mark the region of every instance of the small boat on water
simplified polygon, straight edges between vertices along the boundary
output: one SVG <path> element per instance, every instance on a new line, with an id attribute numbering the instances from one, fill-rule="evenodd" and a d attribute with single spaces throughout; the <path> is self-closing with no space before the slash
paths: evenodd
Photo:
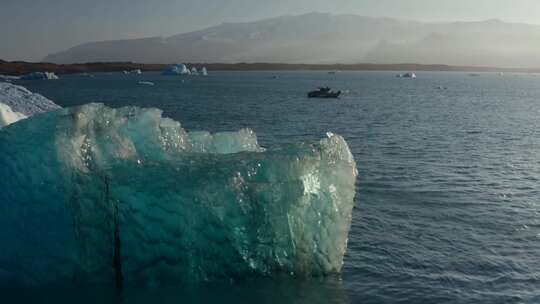
<path id="1" fill-rule="evenodd" d="M 308 92 L 308 98 L 338 98 L 341 93 L 341 91 L 333 91 L 328 87 L 321 87 L 317 90 Z"/>

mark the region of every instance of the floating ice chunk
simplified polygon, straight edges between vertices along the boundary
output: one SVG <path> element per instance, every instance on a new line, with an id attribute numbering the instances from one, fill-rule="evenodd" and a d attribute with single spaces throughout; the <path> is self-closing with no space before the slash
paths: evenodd
<path id="1" fill-rule="evenodd" d="M 18 76 L 4 75 L 0 74 L 0 79 L 1 81 L 5 81 L 10 82 L 15 80 L 19 80 L 21 78 Z"/>
<path id="2" fill-rule="evenodd" d="M 347 243 L 355 191 L 356 165 L 347 145 L 342 137 L 329 133 L 325 139 L 310 143 L 301 143 L 263 149 L 258 145 L 255 134 L 249 130 L 211 134 L 207 132 L 186 132 L 178 122 L 161 116 L 161 110 L 130 107 L 112 109 L 99 104 L 91 104 L 33 116 L 13 125 L 0 134 L 0 234 L 0 268 L 6 276 L 23 285 L 42 285 L 52 283 L 95 283 L 136 285 L 205 281 L 285 274 L 306 275 L 322 275 L 340 271 Z"/>
<path id="3" fill-rule="evenodd" d="M 30 116 L 35 114 L 57 109 L 61 108 L 57 104 L 37 93 L 33 93 L 21 86 L 4 82 L 0 82 L 0 103 L 3 103 L 10 107 L 12 111 L 21 113 L 26 116 Z"/>
<path id="4" fill-rule="evenodd" d="M 165 75 L 177 75 L 190 74 L 190 72 L 186 66 L 187 65 L 181 64 L 175 64 L 177 65 L 172 65 L 168 67 L 164 70 L 162 74 Z"/>
<path id="5" fill-rule="evenodd" d="M 29 74 L 28 74 L 21 77 L 21 80 L 56 80 L 60 78 L 54 73 L 52 72 L 34 72 Z"/>
<path id="6" fill-rule="evenodd" d="M 201 73 L 203 76 L 207 76 L 208 75 L 208 71 L 207 71 L 206 67 L 204 67 L 201 69 Z"/>
<path id="7" fill-rule="evenodd" d="M 138 84 L 143 85 L 153 86 L 154 84 L 153 82 L 147 81 L 139 81 Z"/>
<path id="8" fill-rule="evenodd" d="M 416 74 L 412 72 L 406 72 L 408 73 L 401 74 L 397 74 L 396 77 L 401 78 L 417 78 Z"/>
<path id="9" fill-rule="evenodd" d="M 18 112 L 14 112 L 9 106 L 3 103 L 0 103 L 0 128 L 18 121 L 27 117 L 23 114 Z"/>

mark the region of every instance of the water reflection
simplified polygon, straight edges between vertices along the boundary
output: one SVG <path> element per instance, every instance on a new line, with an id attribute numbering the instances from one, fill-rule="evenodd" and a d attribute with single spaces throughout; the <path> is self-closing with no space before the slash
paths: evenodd
<path id="1" fill-rule="evenodd" d="M 350 303 L 349 296 L 339 277 L 327 277 L 325 278 L 299 279 L 295 278 L 259 279 L 233 283 L 228 282 L 212 283 L 185 286 L 173 286 L 153 288 L 124 288 L 120 293 L 113 289 L 103 288 L 77 288 L 63 287 L 48 288 L 44 290 L 19 290 L 13 289 L 1 291 L 7 303 L 155 303 L 255 303 L 259 304 L 270 303 L 296 303 L 300 304 L 333 303 L 337 304 Z"/>

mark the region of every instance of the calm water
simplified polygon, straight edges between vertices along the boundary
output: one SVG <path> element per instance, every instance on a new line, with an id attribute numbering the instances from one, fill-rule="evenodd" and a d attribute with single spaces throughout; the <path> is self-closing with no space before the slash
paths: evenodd
<path id="1" fill-rule="evenodd" d="M 328 130 L 343 135 L 351 147 L 359 168 L 358 188 L 349 245 L 342 276 L 302 281 L 279 279 L 251 282 L 210 284 L 198 287 L 152 290 L 121 295 L 119 300 L 127 303 L 159 299 L 166 302 L 195 302 L 205 300 L 224 303 L 459 303 L 540 303 L 540 193 L 537 187 L 540 176 L 540 78 L 533 75 L 505 75 L 483 74 L 479 77 L 470 77 L 463 73 L 418 73 L 419 79 L 400 79 L 387 72 L 344 72 L 333 75 L 322 72 L 215 72 L 207 77 L 173 77 L 150 73 L 141 75 L 97 74 L 95 78 L 80 76 L 66 76 L 57 81 L 19 82 L 31 90 L 42 94 L 65 107 L 93 101 L 115 106 L 132 105 L 160 107 L 167 116 L 180 121 L 189 130 L 202 129 L 216 131 L 249 127 L 255 130 L 262 145 L 320 139 Z M 340 100 L 314 100 L 305 98 L 306 91 L 321 84 L 348 91 Z M 72 291 L 75 297 L 89 299 L 99 296 L 90 291 Z M 155 86 L 137 85 L 140 80 L 155 82 Z"/>

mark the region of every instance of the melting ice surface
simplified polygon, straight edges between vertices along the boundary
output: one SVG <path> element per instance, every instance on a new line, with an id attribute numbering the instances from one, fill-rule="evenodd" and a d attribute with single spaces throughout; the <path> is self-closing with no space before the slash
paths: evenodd
<path id="1" fill-rule="evenodd" d="M 296 276 L 322 275 L 341 271 L 346 248 L 355 191 L 356 165 L 344 138 L 330 133 L 319 142 L 294 144 L 264 149 L 258 145 L 255 134 L 250 129 L 212 134 L 208 132 L 186 132 L 177 121 L 161 117 L 161 110 L 130 107 L 113 109 L 100 104 L 89 104 L 83 106 L 61 109 L 30 117 L 0 130 L 0 241 L 0 284 L 31 286 L 68 283 L 142 286 L 218 280 L 232 280 L 257 276 L 291 275 Z"/>
<path id="2" fill-rule="evenodd" d="M 27 117 L 27 116 L 21 113 L 13 111 L 10 106 L 6 105 L 7 104 L 0 103 L 0 128 L 18 121 Z"/>
<path id="3" fill-rule="evenodd" d="M 37 113 L 40 113 L 61 108 L 57 104 L 41 95 L 30 91 L 24 87 L 5 82 L 0 82 L 0 102 L 10 107 L 14 111 L 22 113 L 26 116 L 30 116 Z"/>
<path id="4" fill-rule="evenodd" d="M 37 113 L 45 112 L 50 110 L 59 109 L 60 107 L 50 100 L 39 94 L 33 93 L 28 90 L 24 87 L 5 82 L 0 82 L 0 128 Z"/>

